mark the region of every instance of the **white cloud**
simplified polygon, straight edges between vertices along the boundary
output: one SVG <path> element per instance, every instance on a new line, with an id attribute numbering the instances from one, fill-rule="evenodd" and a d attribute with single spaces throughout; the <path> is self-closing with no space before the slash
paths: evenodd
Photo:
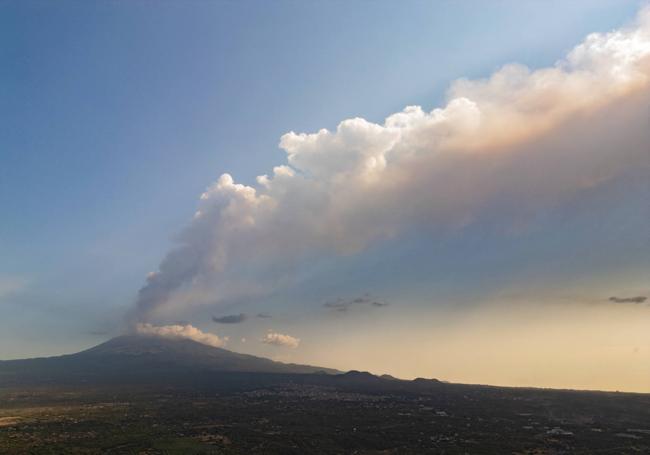
<path id="1" fill-rule="evenodd" d="M 268 332 L 260 341 L 266 344 L 285 347 L 293 348 L 294 349 L 298 347 L 301 340 L 290 335 L 273 332 Z"/>
<path id="2" fill-rule="evenodd" d="M 421 224 L 435 230 L 452 229 L 474 223 L 497 208 L 504 225 L 515 224 L 537 212 L 611 180 L 636 167 L 648 171 L 647 106 L 650 101 L 650 8 L 641 12 L 634 27 L 605 34 L 592 34 L 553 67 L 532 71 L 521 65 L 507 65 L 485 80 L 460 80 L 451 85 L 446 106 L 427 112 L 418 106 L 409 106 L 378 124 L 359 118 L 343 120 L 335 131 L 321 130 L 312 134 L 288 132 L 279 142 L 287 154 L 287 163 L 274 168 L 272 174 L 258 177 L 256 186 L 241 185 L 225 173 L 201 195 L 198 209 L 190 225 L 179 235 L 177 248 L 170 251 L 140 291 L 133 316 L 136 321 L 148 320 L 161 308 L 206 303 L 245 296 L 260 296 L 288 283 L 299 262 L 332 254 L 356 254 L 370 243 L 392 237 Z"/>
<path id="3" fill-rule="evenodd" d="M 7 297 L 14 295 L 19 292 L 23 290 L 28 284 L 28 280 L 23 277 L 17 276 L 0 276 L 0 300 Z"/>
<path id="4" fill-rule="evenodd" d="M 207 345 L 215 347 L 224 347 L 228 341 L 227 337 L 222 338 L 214 334 L 205 332 L 189 324 L 185 325 L 176 324 L 172 325 L 158 326 L 147 323 L 138 323 L 135 328 L 137 333 L 143 335 L 156 336 L 173 339 L 189 339 Z"/>

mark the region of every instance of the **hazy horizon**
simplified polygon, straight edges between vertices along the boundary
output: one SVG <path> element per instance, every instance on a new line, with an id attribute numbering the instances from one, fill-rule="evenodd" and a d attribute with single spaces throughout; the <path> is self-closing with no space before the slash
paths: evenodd
<path id="1" fill-rule="evenodd" d="M 283 361 L 408 378 L 425 377 L 458 383 L 650 393 L 650 203 L 650 5 L 645 1 L 501 2 L 479 9 L 469 2 L 416 3 L 405 9 L 391 2 L 246 4 L 206 2 L 187 10 L 170 1 L 154 11 L 141 2 L 61 3 L 62 9 L 40 2 L 0 5 L 3 40 L 0 109 L 5 120 L 0 158 L 0 360 L 74 353 L 126 332 L 192 339 L 213 346 Z"/>

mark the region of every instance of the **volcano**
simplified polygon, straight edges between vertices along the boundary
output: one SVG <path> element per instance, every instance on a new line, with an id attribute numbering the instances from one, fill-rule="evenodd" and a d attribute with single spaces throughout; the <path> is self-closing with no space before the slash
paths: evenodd
<path id="1" fill-rule="evenodd" d="M 145 380 L 155 382 L 177 379 L 190 379 L 216 373 L 312 374 L 337 374 L 337 370 L 306 365 L 283 363 L 260 357 L 237 353 L 225 349 L 209 346 L 189 339 L 139 335 L 124 335 L 109 340 L 92 348 L 73 354 L 53 357 L 0 361 L 0 385 L 27 383 L 43 383 L 92 382 Z"/>

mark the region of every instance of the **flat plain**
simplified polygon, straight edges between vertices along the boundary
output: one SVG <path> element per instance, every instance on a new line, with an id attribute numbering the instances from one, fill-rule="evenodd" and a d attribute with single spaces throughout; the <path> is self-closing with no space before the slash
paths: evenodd
<path id="1" fill-rule="evenodd" d="M 298 375 L 212 374 L 173 384 L 114 384 L 62 386 L 58 385 L 13 386 L 0 388 L 0 454 L 395 454 L 619 454 L 650 453 L 650 395 L 637 394 L 506 388 L 449 384 L 426 380 L 398 381 L 356 372 L 339 375 L 302 374 Z"/>

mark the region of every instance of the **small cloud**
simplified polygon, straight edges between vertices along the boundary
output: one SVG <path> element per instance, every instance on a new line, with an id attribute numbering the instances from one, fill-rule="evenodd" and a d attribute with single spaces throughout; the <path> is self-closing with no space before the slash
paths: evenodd
<path id="1" fill-rule="evenodd" d="M 0 275 L 0 299 L 4 297 L 8 297 L 18 293 L 26 288 L 28 283 L 27 279 L 19 276 L 4 276 Z"/>
<path id="2" fill-rule="evenodd" d="M 212 321 L 216 323 L 227 324 L 236 324 L 241 323 L 247 319 L 247 315 L 243 313 L 239 313 L 241 314 L 222 316 L 224 317 L 212 317 Z"/>
<path id="3" fill-rule="evenodd" d="M 297 348 L 300 342 L 300 338 L 296 338 L 287 334 L 283 334 L 269 331 L 260 341 L 263 343 L 276 346 L 286 347 L 293 348 L 293 349 Z"/>
<path id="4" fill-rule="evenodd" d="M 614 296 L 609 298 L 609 301 L 616 303 L 631 303 L 640 304 L 645 302 L 648 298 L 645 296 L 623 297 L 618 297 Z"/>
<path id="5" fill-rule="evenodd" d="M 191 325 L 176 325 L 156 326 L 149 323 L 140 323 L 136 325 L 135 331 L 140 335 L 155 336 L 171 339 L 189 339 L 207 345 L 215 347 L 224 347 L 229 339 L 226 337 L 222 338 L 214 334 L 205 332 Z"/>
<path id="6" fill-rule="evenodd" d="M 365 305 L 369 305 L 373 307 L 381 307 L 388 306 L 389 304 L 374 298 L 369 294 L 365 294 L 365 295 L 351 299 L 338 298 L 334 301 L 330 301 L 323 304 L 323 307 L 327 308 L 334 311 L 343 312 L 347 312 L 352 306 L 359 307 Z"/>
<path id="7" fill-rule="evenodd" d="M 262 318 L 265 319 L 272 318 L 272 316 L 268 313 L 259 313 L 255 316 L 258 318 Z"/>
<path id="8" fill-rule="evenodd" d="M 347 311 L 352 302 L 344 300 L 345 299 L 339 298 L 336 301 L 332 302 L 327 302 L 323 304 L 324 307 L 338 311 Z"/>
<path id="9" fill-rule="evenodd" d="M 247 339 L 244 337 L 241 338 L 241 343 L 246 343 Z"/>

